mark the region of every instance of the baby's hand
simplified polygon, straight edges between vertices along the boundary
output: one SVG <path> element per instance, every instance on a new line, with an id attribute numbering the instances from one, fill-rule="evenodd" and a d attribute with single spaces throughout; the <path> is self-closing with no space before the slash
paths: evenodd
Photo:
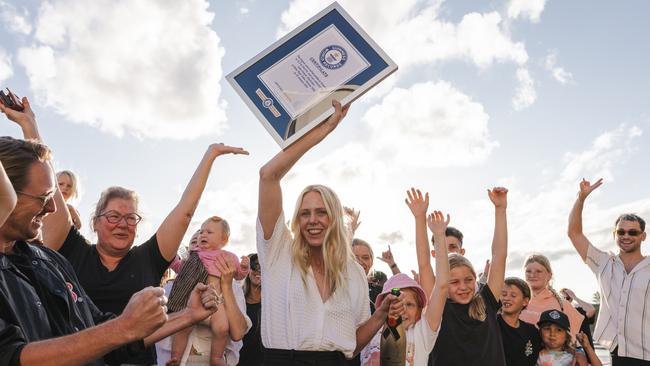
<path id="1" fill-rule="evenodd" d="M 240 267 L 244 273 L 250 270 L 250 260 L 248 256 L 242 256 L 241 258 Z"/>

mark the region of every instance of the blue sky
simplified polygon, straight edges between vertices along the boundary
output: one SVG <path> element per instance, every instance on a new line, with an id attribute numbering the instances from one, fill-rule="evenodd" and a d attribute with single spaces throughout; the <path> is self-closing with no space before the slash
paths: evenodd
<path id="1" fill-rule="evenodd" d="M 597 284 L 566 238 L 566 221 L 580 178 L 605 177 L 606 184 L 587 202 L 584 230 L 598 247 L 614 250 L 611 227 L 618 213 L 629 210 L 650 219 L 650 193 L 647 189 L 650 117 L 648 110 L 650 53 L 646 41 L 650 26 L 644 18 L 650 4 L 640 1 L 610 3 L 585 1 L 504 0 L 496 1 L 339 1 L 398 64 L 401 69 L 355 103 L 343 124 L 319 146 L 309 152 L 284 181 L 285 209 L 290 215 L 300 188 L 312 182 L 332 185 L 346 205 L 362 210 L 359 234 L 379 252 L 390 243 L 402 269 L 415 268 L 412 219 L 403 201 L 406 189 L 415 185 L 431 192 L 431 207 L 452 213 L 452 224 L 464 231 L 467 254 L 479 268 L 488 256 L 493 217 L 485 189 L 499 184 L 509 187 L 510 248 L 508 274 L 522 276 L 521 263 L 527 254 L 537 250 L 551 256 L 556 274 L 555 287 L 572 287 L 579 296 L 590 298 Z M 216 214 L 229 219 L 234 230 L 230 249 L 241 254 L 253 251 L 258 169 L 280 149 L 223 78 L 228 73 L 326 6 L 330 1 L 299 0 L 285 1 L 101 1 L 57 0 L 44 2 L 0 0 L 0 84 L 31 98 L 45 141 L 54 149 L 57 168 L 74 170 L 80 175 L 83 193 L 77 203 L 87 232 L 89 215 L 102 189 L 115 184 L 138 190 L 146 218 L 139 228 L 139 242 L 151 235 L 176 201 L 209 143 L 220 142 L 247 148 L 252 155 L 219 157 L 194 221 Z M 0 134 L 19 136 L 19 129 L 8 122 L 0 124 Z M 376 268 L 387 271 L 388 267 L 376 260 Z"/>

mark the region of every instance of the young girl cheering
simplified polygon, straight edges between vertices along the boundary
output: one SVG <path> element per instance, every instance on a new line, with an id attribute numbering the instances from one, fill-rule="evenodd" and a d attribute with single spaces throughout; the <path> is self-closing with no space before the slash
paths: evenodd
<path id="1" fill-rule="evenodd" d="M 426 365 L 429 355 L 435 344 L 440 324 L 446 298 L 449 272 L 445 239 L 445 232 L 450 220 L 449 216 L 445 217 L 440 211 L 435 211 L 427 218 L 426 213 L 428 205 L 428 193 L 423 197 L 419 190 L 411 189 L 407 194 L 406 202 L 414 215 L 416 226 L 416 246 L 420 271 L 420 280 L 427 285 L 427 289 L 422 287 L 407 275 L 400 273 L 392 277 L 384 284 L 382 293 L 377 296 L 376 303 L 379 308 L 386 295 L 390 293 L 393 288 L 399 288 L 401 292 L 398 305 L 403 305 L 402 326 L 406 332 L 406 342 L 405 365 L 410 366 Z M 436 251 L 440 254 L 436 256 L 436 276 L 438 280 L 432 288 L 433 278 L 433 271 L 431 267 L 426 228 L 427 222 L 435 237 Z"/>
<path id="2" fill-rule="evenodd" d="M 499 187 L 488 190 L 488 195 L 495 208 L 495 225 L 493 238 L 491 263 L 486 284 L 477 288 L 476 281 L 477 276 L 471 263 L 464 257 L 454 254 L 449 257 L 449 275 L 448 296 L 443 313 L 440 331 L 430 359 L 430 364 L 438 366 L 465 366 L 480 365 L 505 366 L 505 359 L 501 336 L 497 320 L 497 312 L 499 308 L 496 298 L 500 295 L 503 284 L 507 252 L 507 223 L 506 219 L 507 189 Z"/>

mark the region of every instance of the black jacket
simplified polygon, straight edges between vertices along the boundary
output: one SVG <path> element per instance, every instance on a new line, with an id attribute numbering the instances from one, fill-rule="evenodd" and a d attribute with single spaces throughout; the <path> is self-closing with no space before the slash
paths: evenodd
<path id="1" fill-rule="evenodd" d="M 46 247 L 31 245 L 21 241 L 14 244 L 12 255 L 0 254 L 0 366 L 9 365 L 19 365 L 20 352 L 27 343 L 71 334 L 93 326 L 114 317 L 112 314 L 100 312 L 82 288 L 69 262 L 61 255 Z M 139 341 L 124 346 L 106 355 L 103 360 L 96 360 L 90 365 L 118 364 L 132 353 L 143 350 L 143 342 Z"/>

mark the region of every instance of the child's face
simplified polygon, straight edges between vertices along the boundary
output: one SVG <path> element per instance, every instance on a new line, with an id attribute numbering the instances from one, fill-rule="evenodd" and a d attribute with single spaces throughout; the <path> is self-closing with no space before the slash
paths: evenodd
<path id="1" fill-rule="evenodd" d="M 448 296 L 453 302 L 461 304 L 467 304 L 471 302 L 476 290 L 476 279 L 471 270 L 465 266 L 459 266 L 450 270 L 450 278 L 448 286 Z"/>
<path id="2" fill-rule="evenodd" d="M 404 329 L 408 329 L 408 328 L 416 323 L 421 317 L 422 308 L 418 304 L 416 291 L 409 289 L 403 289 L 401 290 L 404 301 L 405 314 L 402 317 Z"/>
<path id="3" fill-rule="evenodd" d="M 540 329 L 542 340 L 546 349 L 553 351 L 562 351 L 566 340 L 567 334 L 566 330 L 563 329 L 556 325 L 551 323 L 541 325 L 543 326 Z"/>
<path id="4" fill-rule="evenodd" d="M 519 314 L 524 307 L 528 305 L 529 299 L 524 297 L 523 293 L 517 286 L 513 285 L 504 285 L 501 294 L 500 300 L 502 304 L 502 313 L 510 315 L 515 314 Z"/>
<path id="5" fill-rule="evenodd" d="M 526 281 L 530 286 L 533 291 L 538 291 L 542 289 L 547 288 L 550 281 L 552 277 L 551 273 L 545 267 L 539 263 L 531 262 L 525 267 L 525 271 Z"/>
<path id="6" fill-rule="evenodd" d="M 198 240 L 201 230 L 199 229 L 193 234 L 190 240 L 189 249 L 192 250 L 198 247 Z"/>
<path id="7" fill-rule="evenodd" d="M 204 249 L 220 249 L 224 247 L 228 241 L 228 237 L 223 233 L 223 227 L 221 223 L 210 220 L 207 220 L 201 227 L 199 234 L 198 240 L 198 244 L 199 248 Z"/>

